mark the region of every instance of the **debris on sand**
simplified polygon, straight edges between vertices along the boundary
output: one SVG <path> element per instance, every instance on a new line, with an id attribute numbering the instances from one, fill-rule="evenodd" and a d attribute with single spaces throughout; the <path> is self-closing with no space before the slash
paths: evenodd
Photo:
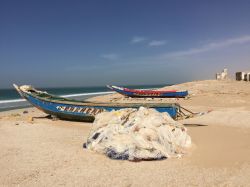
<path id="1" fill-rule="evenodd" d="M 33 123 L 34 119 L 33 117 L 28 117 L 27 121 L 30 123 Z"/>
<path id="2" fill-rule="evenodd" d="M 9 116 L 12 117 L 19 117 L 22 116 L 18 113 L 13 113 Z"/>
<path id="3" fill-rule="evenodd" d="M 187 132 L 186 128 L 180 123 L 174 120 L 166 113 L 161 113 L 155 110 L 142 107 L 138 109 L 122 109 L 117 111 L 105 112 L 98 114 L 95 119 L 90 133 L 84 146 L 86 148 L 93 151 L 104 154 L 112 159 L 131 160 L 131 161 L 138 160 L 156 160 L 174 157 L 179 157 L 184 154 L 185 149 L 191 146 L 191 139 Z"/>

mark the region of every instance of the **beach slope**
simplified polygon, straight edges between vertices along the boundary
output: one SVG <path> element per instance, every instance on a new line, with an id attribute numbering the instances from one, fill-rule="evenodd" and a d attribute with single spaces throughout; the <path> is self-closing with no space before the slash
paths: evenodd
<path id="1" fill-rule="evenodd" d="M 168 159 L 161 161 L 149 161 L 135 162 L 112 160 L 102 155 L 83 149 L 82 145 L 86 140 L 91 127 L 91 123 L 75 122 L 58 120 L 54 121 L 50 119 L 44 118 L 45 114 L 34 108 L 14 110 L 0 113 L 0 186 L 83 186 L 182 186 L 249 186 L 250 178 L 250 84 L 246 82 L 206 80 L 190 82 L 163 88 L 167 89 L 190 90 L 190 99 L 156 99 L 152 100 L 124 98 L 118 94 L 113 94 L 89 99 L 93 101 L 124 102 L 178 102 L 183 106 L 196 112 L 210 112 L 202 116 L 181 121 L 187 128 L 193 143 L 192 147 L 182 159 Z"/>

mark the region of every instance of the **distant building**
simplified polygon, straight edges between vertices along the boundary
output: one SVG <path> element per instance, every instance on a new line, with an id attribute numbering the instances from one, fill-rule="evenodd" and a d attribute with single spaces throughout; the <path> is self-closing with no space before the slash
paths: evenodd
<path id="1" fill-rule="evenodd" d="M 224 80 L 228 79 L 228 70 L 226 69 L 222 69 L 224 70 L 220 73 L 216 73 L 216 80 Z"/>
<path id="2" fill-rule="evenodd" d="M 236 72 L 236 79 L 237 81 L 241 81 L 245 79 L 245 72 Z"/>
<path id="3" fill-rule="evenodd" d="M 246 73 L 245 73 L 244 77 L 244 81 L 250 81 L 250 72 Z"/>
<path id="4" fill-rule="evenodd" d="M 239 81 L 250 81 L 250 72 L 236 72 L 236 80 Z"/>

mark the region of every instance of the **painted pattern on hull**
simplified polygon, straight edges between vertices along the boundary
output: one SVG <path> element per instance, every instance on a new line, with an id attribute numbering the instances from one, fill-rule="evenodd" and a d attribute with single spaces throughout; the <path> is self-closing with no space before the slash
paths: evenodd
<path id="1" fill-rule="evenodd" d="M 80 107 L 64 106 L 58 106 L 56 107 L 59 111 L 64 112 L 69 112 L 82 113 L 94 116 L 102 112 L 106 111 L 106 110 L 102 108 L 86 107 Z"/>

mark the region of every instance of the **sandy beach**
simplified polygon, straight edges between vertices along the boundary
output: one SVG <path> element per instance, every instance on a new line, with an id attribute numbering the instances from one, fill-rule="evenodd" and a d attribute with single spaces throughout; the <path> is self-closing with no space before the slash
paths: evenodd
<path id="1" fill-rule="evenodd" d="M 13 110 L 0 113 L 0 186 L 116 186 L 249 186 L 250 182 L 250 82 L 205 80 L 185 83 L 162 88 L 162 90 L 167 89 L 189 90 L 190 98 L 186 99 L 132 99 L 116 94 L 95 97 L 88 100 L 107 102 L 178 102 L 184 107 L 196 112 L 211 111 L 205 115 L 181 121 L 187 128 L 192 140 L 192 148 L 180 159 L 173 158 L 160 161 L 147 161 L 135 162 L 116 160 L 112 160 L 103 155 L 92 152 L 82 147 L 88 136 L 92 123 L 75 122 L 59 120 L 53 120 L 43 117 L 47 115 L 35 108 Z"/>

